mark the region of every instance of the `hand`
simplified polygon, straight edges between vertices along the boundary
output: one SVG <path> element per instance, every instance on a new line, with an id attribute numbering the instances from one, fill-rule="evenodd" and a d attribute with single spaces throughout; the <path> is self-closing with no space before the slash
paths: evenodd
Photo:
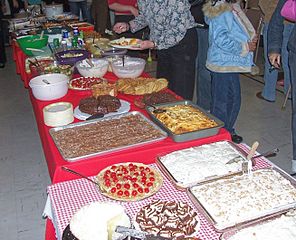
<path id="1" fill-rule="evenodd" d="M 113 27 L 113 31 L 119 34 L 125 32 L 129 30 L 129 24 L 124 22 L 120 22 L 116 23 Z"/>
<path id="2" fill-rule="evenodd" d="M 149 40 L 144 40 L 139 42 L 140 46 L 140 49 L 143 50 L 151 48 L 154 48 L 155 46 L 154 42 Z"/>
<path id="3" fill-rule="evenodd" d="M 251 51 L 252 52 L 256 50 L 257 46 L 257 43 L 258 39 L 257 34 L 249 43 L 248 41 L 248 45 L 249 51 Z"/>
<path id="4" fill-rule="evenodd" d="M 280 68 L 281 64 L 281 55 L 278 53 L 270 53 L 268 56 L 270 62 L 272 66 L 274 66 L 276 68 Z"/>
<path id="5" fill-rule="evenodd" d="M 129 11 L 135 16 L 135 17 L 139 15 L 139 13 L 138 9 L 132 6 L 131 6 Z"/>

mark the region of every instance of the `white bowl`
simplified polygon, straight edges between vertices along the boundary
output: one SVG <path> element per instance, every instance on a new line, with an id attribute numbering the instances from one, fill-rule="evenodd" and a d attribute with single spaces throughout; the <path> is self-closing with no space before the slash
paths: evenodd
<path id="1" fill-rule="evenodd" d="M 88 61 L 84 60 L 77 62 L 76 67 L 79 73 L 84 77 L 101 77 L 105 75 L 108 69 L 108 65 L 109 65 L 108 61 L 105 59 L 98 59 L 92 58 L 90 60 L 94 66 L 90 66 L 87 62 Z"/>
<path id="2" fill-rule="evenodd" d="M 34 97 L 39 100 L 48 101 L 58 99 L 66 95 L 68 90 L 68 87 L 69 77 L 63 74 L 53 73 L 55 74 L 47 74 L 38 76 L 34 78 L 29 82 L 29 86 L 31 87 Z M 49 84 L 46 83 L 47 80 Z"/>
<path id="3" fill-rule="evenodd" d="M 123 60 L 122 58 L 112 61 L 111 60 L 111 65 L 113 73 L 118 77 L 121 78 L 136 78 L 140 76 L 144 70 L 146 62 L 146 61 L 140 58 L 136 58 L 130 57 L 131 58 L 126 58 L 124 59 L 124 63 L 123 65 Z"/>

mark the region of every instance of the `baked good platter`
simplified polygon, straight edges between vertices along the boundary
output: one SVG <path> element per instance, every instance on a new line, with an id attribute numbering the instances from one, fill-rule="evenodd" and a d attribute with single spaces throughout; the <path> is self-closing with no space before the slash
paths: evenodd
<path id="1" fill-rule="evenodd" d="M 269 168 L 253 171 L 251 176 L 239 174 L 228 176 L 202 183 L 187 189 L 188 196 L 213 226 L 217 232 L 225 232 L 230 231 L 263 221 L 279 215 L 288 211 L 296 207 L 296 180 L 282 170 L 275 166 Z"/>
<path id="2" fill-rule="evenodd" d="M 123 38 L 116 39 L 109 42 L 109 45 L 116 48 L 123 49 L 135 50 L 139 50 L 141 49 L 139 43 L 140 39 L 133 38 L 129 38 L 121 37 Z"/>
<path id="3" fill-rule="evenodd" d="M 201 183 L 231 175 L 235 175 L 242 172 L 242 161 L 246 160 L 246 153 L 235 144 L 229 141 L 221 141 L 197 146 L 175 151 L 157 156 L 156 163 L 159 168 L 163 173 L 175 186 L 179 190 L 184 191 L 188 188 Z M 229 164 L 227 162 L 233 159 L 237 159 L 233 163 Z"/>
<path id="4" fill-rule="evenodd" d="M 193 103 L 192 101 L 184 100 L 183 101 L 179 101 L 161 104 L 155 104 L 154 107 L 150 106 L 146 106 L 146 110 L 150 116 L 153 121 L 165 131 L 166 131 L 171 138 L 176 142 L 182 142 L 211 136 L 216 135 L 219 131 L 225 124 L 220 120 Z M 168 115 L 163 117 L 168 120 L 171 111 L 175 116 L 176 114 L 170 109 L 176 107 L 180 107 L 184 106 L 187 108 L 189 108 L 197 113 L 199 118 L 200 116 L 204 119 L 203 123 L 210 125 L 207 127 L 196 130 L 186 131 L 179 133 L 174 132 L 162 121 L 153 112 L 155 108 L 164 110 L 165 112 L 159 115 Z M 186 123 L 186 126 L 191 126 L 195 123 L 199 123 L 199 119 L 191 117 L 193 115 L 190 113 L 185 113 L 186 117 L 190 117 Z M 182 118 L 184 116 L 179 116 Z M 175 121 L 175 119 L 172 120 Z"/>
<path id="5" fill-rule="evenodd" d="M 161 141 L 167 137 L 167 133 L 139 112 L 134 111 L 132 112 L 124 113 L 109 117 L 81 122 L 59 127 L 51 128 L 49 132 L 55 144 L 63 158 L 67 161 L 71 162 L 109 153 L 129 149 L 134 147 Z"/>

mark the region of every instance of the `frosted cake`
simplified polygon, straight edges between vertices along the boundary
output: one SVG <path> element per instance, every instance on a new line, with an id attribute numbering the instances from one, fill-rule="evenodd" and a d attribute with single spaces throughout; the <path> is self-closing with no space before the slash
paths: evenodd
<path id="1" fill-rule="evenodd" d="M 221 230 L 249 220 L 252 220 L 284 209 L 288 209 L 296 204 L 296 190 L 289 180 L 285 179 L 282 175 L 272 169 L 267 169 L 263 170 L 258 170 L 253 172 L 252 176 L 244 175 L 237 175 L 230 178 L 226 178 L 201 185 L 192 187 L 191 191 L 193 195 L 204 207 L 214 221 L 217 229 Z"/>
<path id="2" fill-rule="evenodd" d="M 225 164 L 230 160 L 240 155 L 243 161 L 243 157 L 240 152 L 227 141 L 215 142 L 217 143 L 206 144 L 201 146 L 189 148 L 173 152 L 159 158 L 160 163 L 164 166 L 180 187 L 185 187 L 193 185 L 195 183 L 203 181 L 213 177 L 222 176 L 232 173 L 241 171 L 241 160 L 230 164 Z"/>

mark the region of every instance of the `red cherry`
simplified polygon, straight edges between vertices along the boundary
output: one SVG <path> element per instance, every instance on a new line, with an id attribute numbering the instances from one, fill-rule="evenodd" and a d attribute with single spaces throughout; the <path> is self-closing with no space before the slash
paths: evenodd
<path id="1" fill-rule="evenodd" d="M 147 167 L 144 169 L 148 172 L 150 172 L 151 171 L 149 167 Z"/>
<path id="2" fill-rule="evenodd" d="M 146 176 L 146 173 L 142 171 L 141 174 L 141 176 L 144 176 L 142 177 Z"/>
<path id="3" fill-rule="evenodd" d="M 138 172 L 134 172 L 133 176 L 134 175 L 135 176 L 139 176 L 139 173 Z"/>
<path id="4" fill-rule="evenodd" d="M 133 186 L 134 188 L 138 188 L 140 186 L 136 183 L 134 183 Z"/>
<path id="5" fill-rule="evenodd" d="M 152 183 L 153 181 L 154 183 L 155 179 L 154 177 L 150 177 L 149 179 Z"/>
<path id="6" fill-rule="evenodd" d="M 153 185 L 153 183 L 151 182 L 149 182 L 145 185 L 148 187 L 154 186 Z"/>
<path id="7" fill-rule="evenodd" d="M 129 189 L 130 189 L 130 184 L 126 183 L 125 185 L 124 183 L 124 188 Z"/>
<path id="8" fill-rule="evenodd" d="M 105 174 L 110 174 L 112 172 L 110 170 L 106 170 Z"/>
<path id="9" fill-rule="evenodd" d="M 145 168 L 142 166 L 140 166 L 140 171 L 143 171 Z"/>
<path id="10" fill-rule="evenodd" d="M 112 172 L 111 175 L 112 179 L 114 177 L 116 177 L 116 173 L 114 172 Z"/>
<path id="11" fill-rule="evenodd" d="M 149 172 L 149 175 L 154 176 L 154 172 Z"/>
<path id="12" fill-rule="evenodd" d="M 119 181 L 117 177 L 114 177 L 113 180 L 116 184 L 118 181 Z"/>
<path id="13" fill-rule="evenodd" d="M 120 189 L 121 188 L 121 184 L 119 183 L 117 183 L 116 186 L 117 189 Z"/>
<path id="14" fill-rule="evenodd" d="M 137 178 L 132 178 L 131 180 L 132 182 L 136 182 L 137 180 Z"/>
<path id="15" fill-rule="evenodd" d="M 116 167 L 115 165 L 110 168 L 113 170 L 117 169 L 117 165 Z"/>
<path id="16" fill-rule="evenodd" d="M 142 188 L 138 188 L 138 192 L 141 193 L 143 193 L 143 189 Z"/>
<path id="17" fill-rule="evenodd" d="M 130 167 L 128 168 L 132 168 L 134 166 L 131 162 L 128 166 Z"/>
<path id="18" fill-rule="evenodd" d="M 132 196 L 135 196 L 139 193 L 135 190 L 132 191 Z"/>
<path id="19" fill-rule="evenodd" d="M 144 188 L 144 192 L 147 193 L 149 193 L 149 188 Z"/>
<path id="20" fill-rule="evenodd" d="M 122 196 L 123 195 L 123 191 L 121 190 L 120 189 L 117 193 L 118 196 Z"/>
<path id="21" fill-rule="evenodd" d="M 125 192 L 124 190 L 124 195 L 128 197 L 129 195 L 130 197 L 130 194 L 128 190 L 126 190 Z"/>
<path id="22" fill-rule="evenodd" d="M 111 189 L 111 193 L 115 193 L 116 192 L 116 188 L 114 187 L 112 188 Z"/>

